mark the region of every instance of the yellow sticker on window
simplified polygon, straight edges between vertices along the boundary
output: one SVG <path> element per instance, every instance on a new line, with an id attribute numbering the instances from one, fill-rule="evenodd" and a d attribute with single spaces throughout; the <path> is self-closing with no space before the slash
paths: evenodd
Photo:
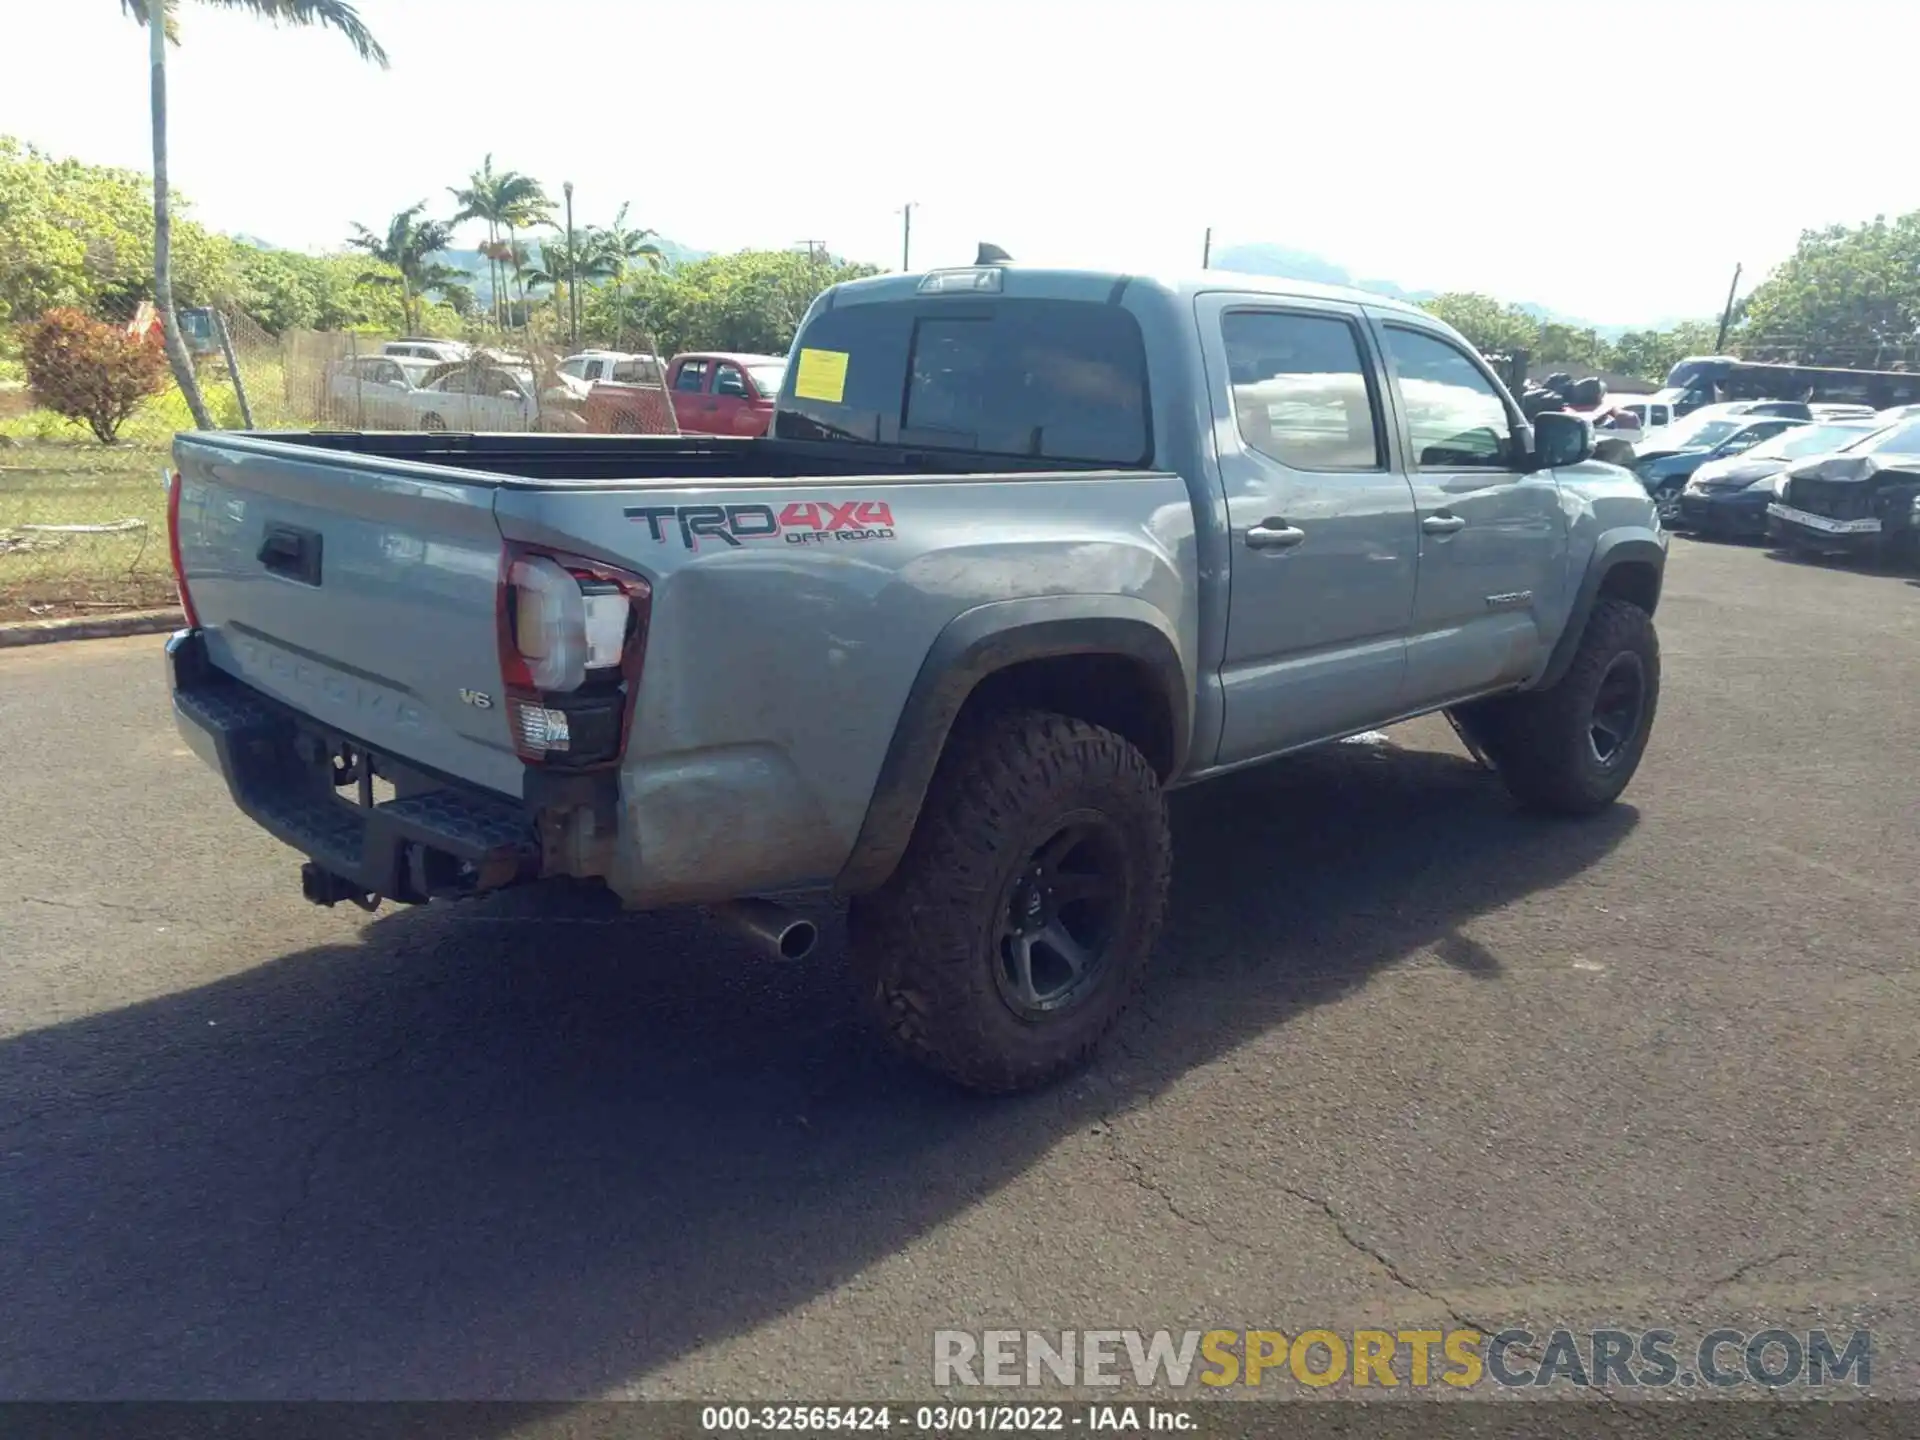
<path id="1" fill-rule="evenodd" d="M 800 353 L 794 393 L 797 398 L 815 400 L 837 404 L 843 401 L 849 357 L 849 353 L 802 347 Z"/>

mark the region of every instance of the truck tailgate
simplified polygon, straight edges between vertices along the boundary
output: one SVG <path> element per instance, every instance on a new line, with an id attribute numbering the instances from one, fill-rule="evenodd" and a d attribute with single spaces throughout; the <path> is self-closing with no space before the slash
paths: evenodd
<path id="1" fill-rule="evenodd" d="M 202 436 L 181 438 L 175 451 L 181 482 L 178 533 L 187 588 L 214 666 L 362 744 L 508 795 L 520 795 L 523 769 L 515 754 L 500 691 L 496 603 L 503 540 L 493 514 L 494 486 L 486 476 L 396 461 L 375 462 L 258 441 L 231 444 Z"/>

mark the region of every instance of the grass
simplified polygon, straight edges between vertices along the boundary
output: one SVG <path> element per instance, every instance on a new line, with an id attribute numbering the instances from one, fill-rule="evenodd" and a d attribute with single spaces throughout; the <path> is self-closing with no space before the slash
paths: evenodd
<path id="1" fill-rule="evenodd" d="M 0 622 L 163 606 L 174 602 L 161 478 L 167 455 L 166 445 L 149 442 L 105 447 L 87 435 L 84 439 L 22 440 L 0 449 Z M 126 519 L 144 521 L 142 528 L 115 534 L 38 534 L 18 529 L 23 525 L 102 524 Z"/>
<path id="2" fill-rule="evenodd" d="M 177 387 L 170 385 L 126 422 L 115 445 L 101 445 L 86 428 L 41 408 L 11 414 L 0 405 L 0 622 L 159 607 L 175 603 L 165 524 L 165 495 L 161 480 L 175 432 L 193 428 L 191 415 Z M 256 426 L 269 429 L 286 423 L 278 365 L 246 369 Z M 209 409 L 220 428 L 240 428 L 239 405 L 230 384 L 209 379 L 202 382 Z M 41 534 L 19 529 L 25 525 L 109 524 L 131 518 L 145 522 L 142 528 L 114 534 Z"/>

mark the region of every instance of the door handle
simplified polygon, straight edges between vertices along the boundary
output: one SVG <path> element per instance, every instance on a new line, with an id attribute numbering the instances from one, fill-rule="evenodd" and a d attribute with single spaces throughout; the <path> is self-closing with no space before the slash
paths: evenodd
<path id="1" fill-rule="evenodd" d="M 1284 550 L 1296 546 L 1306 539 L 1305 531 L 1276 517 L 1249 528 L 1244 541 L 1249 548 L 1257 550 Z"/>
<path id="2" fill-rule="evenodd" d="M 1429 534 L 1440 535 L 1454 534 L 1465 528 L 1466 522 L 1463 518 L 1442 512 L 1427 516 L 1422 522 L 1422 530 Z"/>

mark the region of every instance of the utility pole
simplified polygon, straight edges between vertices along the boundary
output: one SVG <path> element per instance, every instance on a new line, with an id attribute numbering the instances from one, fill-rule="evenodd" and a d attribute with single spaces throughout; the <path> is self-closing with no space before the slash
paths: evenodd
<path id="1" fill-rule="evenodd" d="M 816 268 L 825 261 L 827 254 L 827 243 L 823 240 L 815 240 L 809 239 L 795 243 L 806 246 L 810 270 Z"/>
<path id="2" fill-rule="evenodd" d="M 912 211 L 916 208 L 917 202 L 908 202 L 903 208 L 903 255 L 902 272 L 908 272 L 911 268 L 911 223 Z"/>
<path id="3" fill-rule="evenodd" d="M 1203 244 L 1203 255 L 1202 270 L 1207 269 L 1210 265 L 1211 241 L 1211 226 L 1205 230 L 1205 236 Z"/>
<path id="4" fill-rule="evenodd" d="M 577 350 L 579 341 L 577 278 L 577 261 L 572 206 L 574 187 L 572 181 L 567 181 L 562 185 L 565 198 L 569 295 L 568 300 L 571 347 Z"/>
<path id="5" fill-rule="evenodd" d="M 1737 264 L 1730 284 L 1725 307 L 1721 319 L 1715 346 L 1715 353 L 1719 354 L 1724 351 L 1727 332 L 1730 326 L 1731 313 L 1742 268 L 1741 264 Z"/>

